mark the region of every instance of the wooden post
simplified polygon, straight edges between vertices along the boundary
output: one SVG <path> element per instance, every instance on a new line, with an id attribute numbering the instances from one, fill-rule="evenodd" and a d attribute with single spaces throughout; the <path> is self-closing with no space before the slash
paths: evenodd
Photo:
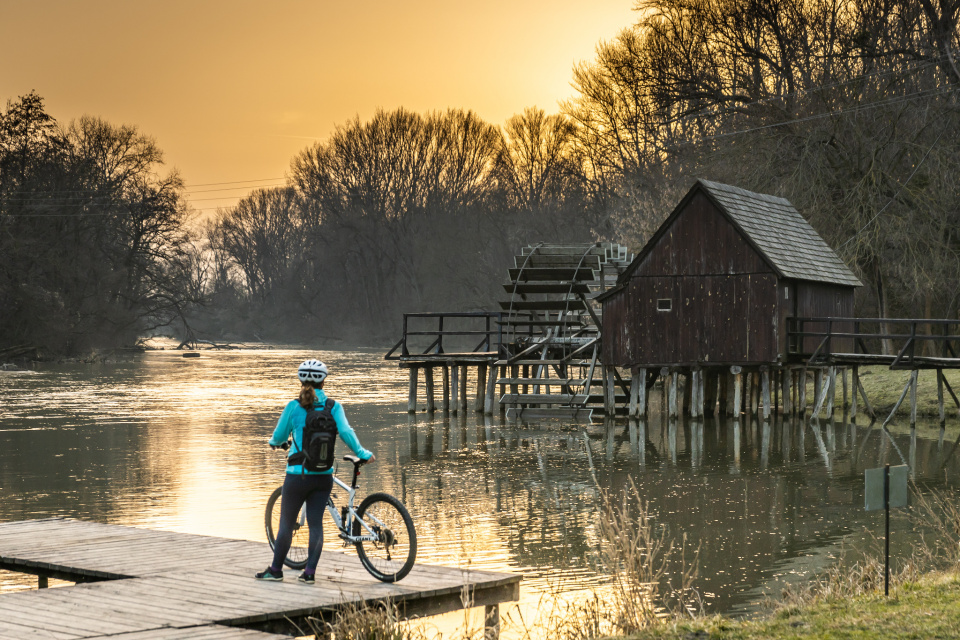
<path id="1" fill-rule="evenodd" d="M 678 382 L 679 373 L 676 371 L 671 371 L 669 375 L 669 380 L 668 413 L 669 417 L 674 418 L 678 416 L 679 409 L 677 400 Z"/>
<path id="2" fill-rule="evenodd" d="M 645 386 L 645 380 L 642 384 L 638 372 L 634 372 L 631 378 L 630 395 L 629 399 L 628 416 L 632 418 L 639 415 L 639 411 L 638 407 L 639 403 L 639 389 L 641 385 Z"/>
<path id="3" fill-rule="evenodd" d="M 771 400 L 770 395 L 771 391 L 770 378 L 770 372 L 768 367 L 761 367 L 761 384 L 762 406 L 762 414 L 764 421 L 769 420 L 771 409 Z"/>
<path id="4" fill-rule="evenodd" d="M 460 369 L 459 392 L 459 405 L 461 412 L 465 414 L 468 409 L 469 400 L 468 399 L 468 377 L 469 367 L 466 365 L 462 365 Z"/>
<path id="5" fill-rule="evenodd" d="M 450 368 L 450 391 L 451 395 L 450 400 L 450 406 L 451 410 L 454 415 L 458 414 L 459 404 L 459 372 L 460 368 L 458 365 L 452 364 Z"/>
<path id="6" fill-rule="evenodd" d="M 688 377 L 688 395 L 690 399 L 690 416 L 695 418 L 700 416 L 700 406 L 701 402 L 700 397 L 700 373 L 699 369 L 693 368 Z"/>
<path id="7" fill-rule="evenodd" d="M 836 393 L 836 366 L 832 366 L 827 369 L 828 381 L 827 412 L 827 419 L 833 419 L 834 415 L 834 404 Z"/>
<path id="8" fill-rule="evenodd" d="M 822 377 L 823 373 L 822 369 L 816 369 L 814 375 L 814 402 L 817 403 L 821 397 Z M 814 417 L 819 417 L 819 411 L 814 411 Z"/>
<path id="9" fill-rule="evenodd" d="M 859 369 L 858 365 L 852 366 L 851 385 L 850 417 L 851 422 L 855 422 L 858 407 L 857 397 L 858 399 Z"/>
<path id="10" fill-rule="evenodd" d="M 750 387 L 751 396 L 750 403 L 750 407 L 751 415 L 757 415 L 760 410 L 760 376 L 759 370 L 751 374 L 750 377 L 751 382 Z"/>
<path id="11" fill-rule="evenodd" d="M 474 408 L 476 412 L 482 412 L 484 408 L 486 392 L 487 366 L 484 362 L 478 365 L 476 396 Z"/>
<path id="12" fill-rule="evenodd" d="M 783 401 L 782 408 L 782 415 L 785 416 L 789 415 L 792 411 L 792 400 L 791 396 L 792 386 L 793 370 L 788 368 L 787 368 L 782 371 L 782 397 Z"/>
<path id="13" fill-rule="evenodd" d="M 492 414 L 497 403 L 496 394 L 496 384 L 498 377 L 498 364 L 492 363 L 489 367 L 484 402 L 484 413 L 488 415 Z"/>
<path id="14" fill-rule="evenodd" d="M 938 392 L 938 400 L 939 422 L 941 428 L 943 428 L 945 424 L 945 411 L 943 387 L 943 373 L 941 368 L 936 369 L 937 374 Z"/>
<path id="15" fill-rule="evenodd" d="M 716 415 L 716 411 L 720 376 L 717 376 L 714 369 L 710 369 L 703 372 L 704 380 L 704 415 Z"/>
<path id="16" fill-rule="evenodd" d="M 640 368 L 638 371 L 639 382 L 637 404 L 637 415 L 642 417 L 647 415 L 647 387 L 646 383 L 647 375 L 647 368 Z"/>
<path id="17" fill-rule="evenodd" d="M 43 589 L 48 588 L 48 576 L 42 575 L 38 575 L 38 589 Z"/>
<path id="18" fill-rule="evenodd" d="M 441 408 L 444 413 L 449 413 L 450 409 L 450 369 L 449 365 L 445 364 L 442 367 L 442 387 Z"/>
<path id="19" fill-rule="evenodd" d="M 499 640 L 500 625 L 499 604 L 485 605 L 484 640 Z"/>
<path id="20" fill-rule="evenodd" d="M 911 373 L 910 388 L 911 411 L 910 416 L 910 424 L 911 428 L 915 428 L 917 419 L 917 402 L 918 370 L 914 369 Z"/>
<path id="21" fill-rule="evenodd" d="M 806 410 L 806 396 L 807 374 L 807 369 L 803 368 L 800 372 L 798 381 L 799 389 L 799 416 L 804 417 Z"/>
<path id="22" fill-rule="evenodd" d="M 847 368 L 843 367 L 841 370 L 842 398 L 842 411 L 846 411 L 848 407 L 847 380 Z"/>
<path id="23" fill-rule="evenodd" d="M 429 366 L 424 367 L 426 399 L 426 409 L 428 413 L 432 413 L 436 411 L 433 367 Z"/>
<path id="24" fill-rule="evenodd" d="M 717 415 L 726 415 L 730 413 L 730 409 L 728 405 L 728 400 L 729 394 L 728 389 L 730 385 L 728 383 L 728 376 L 722 370 L 718 370 L 717 379 Z"/>
<path id="25" fill-rule="evenodd" d="M 731 367 L 731 372 L 734 377 L 734 383 L 732 386 L 734 394 L 732 406 L 734 419 L 739 419 L 741 412 L 742 388 L 743 384 L 741 367 L 737 366 Z"/>
<path id="26" fill-rule="evenodd" d="M 779 396 L 781 385 L 780 383 L 781 379 L 781 370 L 777 369 L 774 369 L 771 378 L 771 387 L 773 398 L 771 409 L 772 414 L 776 414 L 779 410 Z"/>
<path id="27" fill-rule="evenodd" d="M 606 364 L 603 368 L 603 398 L 605 415 L 611 417 L 615 415 L 615 376 L 613 366 Z"/>
<path id="28" fill-rule="evenodd" d="M 409 370 L 408 410 L 408 413 L 415 413 L 417 409 L 416 405 L 417 403 L 418 371 L 418 367 L 412 365 Z"/>

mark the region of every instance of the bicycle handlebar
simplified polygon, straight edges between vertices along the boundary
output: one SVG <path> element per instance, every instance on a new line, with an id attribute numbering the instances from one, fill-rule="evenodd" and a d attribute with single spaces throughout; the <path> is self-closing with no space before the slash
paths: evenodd
<path id="1" fill-rule="evenodd" d="M 287 441 L 282 444 L 278 446 L 279 445 L 270 445 L 271 449 L 277 450 L 276 449 L 288 450 L 290 446 L 290 441 Z"/>

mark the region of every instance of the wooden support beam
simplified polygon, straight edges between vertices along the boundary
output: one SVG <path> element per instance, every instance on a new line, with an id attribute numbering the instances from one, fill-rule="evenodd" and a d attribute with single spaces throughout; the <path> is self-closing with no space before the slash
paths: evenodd
<path id="1" fill-rule="evenodd" d="M 960 417 L 960 400 L 954 392 L 947 378 L 944 375 L 943 382 L 946 389 L 954 401 L 958 409 L 958 417 Z"/>
<path id="2" fill-rule="evenodd" d="M 733 385 L 731 385 L 733 392 L 733 399 L 732 406 L 733 416 L 738 420 L 741 413 L 742 389 L 743 383 L 741 367 L 735 366 L 731 368 L 731 373 L 733 376 Z"/>
<path id="3" fill-rule="evenodd" d="M 755 416 L 759 414 L 761 401 L 760 400 L 761 389 L 760 374 L 758 370 L 750 374 L 750 407 L 751 415 Z"/>
<path id="4" fill-rule="evenodd" d="M 678 415 L 679 411 L 677 394 L 678 390 L 678 381 L 679 373 L 676 371 L 671 371 L 669 375 L 668 416 L 675 419 Z"/>
<path id="5" fill-rule="evenodd" d="M 442 385 L 441 410 L 445 413 L 449 413 L 450 409 L 450 366 L 445 363 L 442 367 Z"/>
<path id="6" fill-rule="evenodd" d="M 787 368 L 782 370 L 781 387 L 782 385 L 782 415 L 786 416 L 791 414 L 792 410 L 792 397 L 791 397 L 793 373 L 794 373 L 792 369 Z"/>
<path id="7" fill-rule="evenodd" d="M 855 365 L 852 367 L 851 386 L 850 419 L 850 420 L 855 422 L 858 406 L 857 406 L 859 378 L 859 367 Z"/>
<path id="8" fill-rule="evenodd" d="M 910 424 L 911 428 L 915 428 L 917 419 L 917 402 L 918 370 L 915 369 L 911 371 L 910 392 L 911 408 L 910 415 Z"/>
<path id="9" fill-rule="evenodd" d="M 433 367 L 429 366 L 424 367 L 426 403 L 426 409 L 428 413 L 434 413 L 436 410 L 435 398 L 434 377 Z"/>
<path id="10" fill-rule="evenodd" d="M 941 368 L 936 369 L 937 376 L 938 398 L 938 411 L 940 427 L 943 428 L 945 424 L 945 413 L 943 381 L 944 376 Z"/>
<path id="11" fill-rule="evenodd" d="M 847 380 L 847 367 L 843 367 L 841 370 L 842 398 L 842 411 L 845 412 L 848 407 Z"/>
<path id="12" fill-rule="evenodd" d="M 807 374 L 807 368 L 802 368 L 798 377 L 799 398 L 798 405 L 798 413 L 801 418 L 805 415 L 806 409 L 806 396 Z"/>
<path id="13" fill-rule="evenodd" d="M 871 405 L 870 404 L 861 381 L 858 376 L 857 383 L 858 390 L 864 402 L 864 406 L 867 413 L 872 419 L 876 419 L 876 415 Z"/>
<path id="14" fill-rule="evenodd" d="M 484 405 L 483 409 L 485 414 L 489 415 L 493 414 L 496 402 L 496 382 L 498 378 L 498 364 L 492 363 L 488 369 L 484 399 Z"/>
<path id="15" fill-rule="evenodd" d="M 834 415 L 834 405 L 836 393 L 836 366 L 830 366 L 827 371 L 827 375 L 828 379 L 827 384 L 828 389 L 827 400 L 827 419 L 833 419 Z"/>
<path id="16" fill-rule="evenodd" d="M 690 399 L 690 413 L 691 417 L 700 417 L 702 413 L 701 406 L 700 384 L 701 378 L 701 370 L 694 368 L 688 377 L 689 388 L 688 395 Z"/>
<path id="17" fill-rule="evenodd" d="M 606 416 L 615 416 L 615 376 L 614 367 L 610 365 L 604 365 L 602 368 L 602 374 L 603 384 L 602 388 L 603 394 L 604 411 Z"/>
<path id="18" fill-rule="evenodd" d="M 896 412 L 899 408 L 906 396 L 912 385 L 913 377 L 917 370 L 913 370 L 910 377 L 907 382 L 900 397 L 894 406 L 886 420 L 882 424 L 881 428 L 885 428 L 892 419 Z"/>
<path id="19" fill-rule="evenodd" d="M 641 386 L 645 389 L 645 373 L 641 376 L 640 372 L 634 372 L 631 378 L 630 394 L 629 398 L 628 415 L 631 418 L 639 415 L 639 390 Z M 639 371 L 645 371 L 643 368 Z"/>
<path id="20" fill-rule="evenodd" d="M 830 389 L 830 384 L 820 384 L 820 393 L 816 399 L 816 403 L 811 415 L 812 418 L 819 418 Z M 819 381 L 823 375 L 823 370 L 819 370 L 816 375 Z"/>
<path id="21" fill-rule="evenodd" d="M 762 416 L 765 421 L 769 419 L 771 412 L 771 399 L 770 394 L 771 390 L 770 379 L 770 370 L 766 367 L 761 367 L 761 384 L 762 406 Z"/>
<path id="22" fill-rule="evenodd" d="M 635 415 L 642 417 L 647 415 L 647 406 L 648 402 L 647 397 L 647 368 L 640 368 L 637 374 L 639 378 L 639 382 L 637 402 L 637 414 Z"/>
<path id="23" fill-rule="evenodd" d="M 467 365 L 462 365 L 460 368 L 459 393 L 459 408 L 462 413 L 466 413 L 468 409 L 468 375 L 469 369 Z"/>
<path id="24" fill-rule="evenodd" d="M 814 369 L 814 401 L 815 405 L 819 404 L 819 400 L 822 394 L 823 370 L 821 369 Z M 812 417 L 819 417 L 819 408 L 813 411 Z"/>
<path id="25" fill-rule="evenodd" d="M 418 381 L 419 367 L 413 366 L 409 370 L 408 406 L 407 407 L 408 413 L 415 413 L 417 409 L 417 393 Z"/>
<path id="26" fill-rule="evenodd" d="M 453 414 L 456 415 L 459 409 L 459 373 L 460 367 L 456 365 L 450 365 L 450 408 Z"/>
<path id="27" fill-rule="evenodd" d="M 487 376 L 487 364 L 479 364 L 478 368 L 475 404 L 474 408 L 476 412 L 483 412 L 485 407 L 486 388 Z"/>

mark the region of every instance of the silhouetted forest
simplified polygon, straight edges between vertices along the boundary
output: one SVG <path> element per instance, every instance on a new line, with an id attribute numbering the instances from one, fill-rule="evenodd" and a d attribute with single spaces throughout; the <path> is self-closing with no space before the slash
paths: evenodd
<path id="1" fill-rule="evenodd" d="M 327 340 L 379 344 L 395 341 L 403 311 L 492 309 L 511 258 L 525 243 L 611 239 L 639 249 L 698 176 L 789 198 L 867 285 L 858 294 L 857 313 L 864 316 L 957 317 L 960 285 L 960 121 L 956 91 L 959 0 L 639 0 L 636 23 L 597 47 L 596 58 L 573 68 L 573 96 L 554 114 L 528 107 L 498 127 L 464 108 L 421 114 L 399 109 L 344 123 L 327 139 L 303 150 L 292 159 L 286 187 L 259 190 L 207 220 L 191 218 L 177 173 L 162 174 L 162 156 L 153 141 L 134 128 L 85 117 L 64 127 L 47 114 L 35 93 L 9 102 L 0 122 L 0 350 L 27 344 L 62 353 L 126 343 L 156 328 L 210 339 Z"/>

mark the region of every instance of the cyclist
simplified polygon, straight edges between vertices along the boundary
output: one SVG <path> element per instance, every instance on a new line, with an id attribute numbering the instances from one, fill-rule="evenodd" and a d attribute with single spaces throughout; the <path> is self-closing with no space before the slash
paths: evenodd
<path id="1" fill-rule="evenodd" d="M 269 568 L 254 575 L 258 580 L 283 581 L 283 563 L 292 541 L 293 528 L 303 503 L 307 504 L 307 519 L 309 530 L 309 552 L 306 566 L 298 581 L 313 585 L 323 543 L 322 516 L 333 485 L 332 469 L 321 472 L 310 472 L 300 464 L 292 464 L 288 462 L 282 490 L 280 520 L 275 545 L 273 560 Z M 311 359 L 299 364 L 298 377 L 302 384 L 299 398 L 287 404 L 268 443 L 274 449 L 285 444 L 292 434 L 294 453 L 302 449 L 302 436 L 308 409 L 322 409 L 327 399 L 322 389 L 329 370 L 320 360 Z M 340 437 L 359 458 L 373 463 L 376 459 L 373 453 L 362 447 L 354 431 L 346 419 L 342 405 L 335 401 L 332 411 Z"/>

